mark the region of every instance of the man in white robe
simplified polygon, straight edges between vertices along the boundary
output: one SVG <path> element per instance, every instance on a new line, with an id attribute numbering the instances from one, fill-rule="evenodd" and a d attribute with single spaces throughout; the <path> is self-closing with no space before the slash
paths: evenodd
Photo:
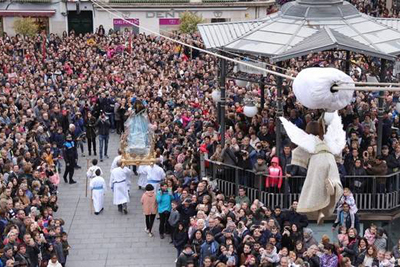
<path id="1" fill-rule="evenodd" d="M 161 182 L 165 179 L 166 175 L 164 171 L 160 166 L 156 164 L 151 164 L 153 165 L 150 165 L 148 170 L 147 173 L 147 184 L 149 184 L 153 185 L 155 192 L 158 192 L 160 182 Z"/>
<path id="2" fill-rule="evenodd" d="M 121 159 L 117 163 L 117 167 L 111 171 L 110 182 L 110 187 L 113 192 L 113 204 L 118 206 L 118 210 L 127 214 L 127 203 L 130 201 L 129 196 L 129 189 L 133 173 L 130 169 L 124 166 L 123 165 Z"/>
<path id="3" fill-rule="evenodd" d="M 151 167 L 148 165 L 142 165 L 137 168 L 137 172 L 139 176 L 138 179 L 138 183 L 139 189 L 145 188 L 148 183 L 147 182 L 148 173 Z"/>
<path id="4" fill-rule="evenodd" d="M 97 164 L 98 164 L 98 160 L 97 159 L 93 159 L 92 162 L 92 166 L 88 169 L 87 173 L 87 177 L 90 179 L 91 179 L 97 176 L 96 173 L 97 170 L 100 170 L 100 174 L 98 176 L 104 175 L 103 174 L 103 173 L 101 169 Z"/>
<path id="5" fill-rule="evenodd" d="M 95 177 L 91 179 L 90 184 L 90 188 L 92 192 L 92 198 L 94 210 L 94 214 L 97 215 L 104 210 L 104 197 L 106 190 L 106 184 L 104 178 L 101 177 L 101 171 L 102 170 L 98 169 L 95 172 Z"/>
<path id="6" fill-rule="evenodd" d="M 120 149 L 118 149 L 118 156 L 117 156 L 114 158 L 110 168 L 110 172 L 116 168 L 118 167 L 117 164 L 118 161 L 121 160 L 122 156 L 122 150 Z"/>

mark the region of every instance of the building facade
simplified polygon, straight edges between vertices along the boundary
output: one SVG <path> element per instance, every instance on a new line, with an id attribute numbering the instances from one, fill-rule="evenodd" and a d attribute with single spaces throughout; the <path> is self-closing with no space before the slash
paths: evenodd
<path id="1" fill-rule="evenodd" d="M 22 0 L 2 1 L 0 0 L 0 33 L 5 31 L 10 35 L 14 35 L 15 33 L 13 26 L 16 19 L 22 17 L 32 17 L 38 25 L 40 30 L 44 30 L 47 32 L 51 32 L 60 34 L 67 29 L 67 16 L 66 3 L 61 1 L 41 0 Z"/>
<path id="2" fill-rule="evenodd" d="M 146 29 L 156 32 L 169 32 L 179 28 L 180 20 L 180 15 L 184 12 L 190 12 L 202 17 L 206 23 L 236 21 L 247 20 L 260 18 L 266 16 L 268 9 L 275 1 L 264 1 L 262 2 L 218 2 L 214 3 L 208 2 L 199 2 L 201 3 L 192 2 L 170 5 L 151 3 L 145 4 L 129 3 L 123 4 L 109 3 L 109 7 L 111 7 L 113 12 L 122 15 L 127 20 L 133 23 L 141 26 L 145 29 L 140 29 L 127 22 L 120 18 L 116 18 L 101 8 L 96 7 L 96 12 L 94 21 L 95 29 L 102 25 L 107 30 L 111 29 L 116 30 L 121 30 L 128 28 L 135 32 L 146 32 Z"/>
<path id="3" fill-rule="evenodd" d="M 41 29 L 49 33 L 61 34 L 65 31 L 69 32 L 73 29 L 77 33 L 95 32 L 101 24 L 107 30 L 123 30 L 127 28 L 136 33 L 146 32 L 146 30 L 162 33 L 173 31 L 179 28 L 181 14 L 186 11 L 199 15 L 207 22 L 223 22 L 256 19 L 266 16 L 268 8 L 273 4 L 274 0 L 251 2 L 244 2 L 220 0 L 119 0 L 97 1 L 100 5 L 116 14 L 115 16 L 88 1 L 82 1 L 72 0 L 68 1 L 46 0 L 0 0 L 0 33 L 6 31 L 10 36 L 15 34 L 13 26 L 15 20 L 21 17 L 33 17 Z M 142 26 L 142 30 L 128 22 Z"/>

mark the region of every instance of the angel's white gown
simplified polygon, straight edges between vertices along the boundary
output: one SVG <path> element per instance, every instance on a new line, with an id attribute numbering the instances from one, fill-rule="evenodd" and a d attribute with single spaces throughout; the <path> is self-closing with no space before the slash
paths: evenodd
<path id="1" fill-rule="evenodd" d="M 343 194 L 343 191 L 338 169 L 336 163 L 334 154 L 339 156 L 345 145 L 346 141 L 341 120 L 337 113 L 334 113 L 326 134 L 323 141 L 317 136 L 308 134 L 290 122 L 283 118 L 281 120 L 286 131 L 292 142 L 299 146 L 292 152 L 292 164 L 301 166 L 307 168 L 307 174 L 298 203 L 297 212 L 318 215 L 318 223 L 322 222 L 324 217 L 332 215 L 337 202 Z"/>
<path id="2" fill-rule="evenodd" d="M 339 174 L 334 155 L 329 150 L 328 146 L 322 141 L 318 137 L 314 136 L 316 143 L 315 153 L 311 154 L 303 150 L 301 161 L 304 161 L 308 153 L 309 160 L 306 179 L 298 202 L 297 212 L 302 213 L 313 213 L 317 215 L 320 224 L 323 217 L 329 216 L 333 214 L 336 204 L 342 195 L 343 192 Z M 292 160 L 295 162 L 300 160 L 296 158 L 298 154 L 294 153 Z M 302 148 L 299 147 L 295 150 Z"/>

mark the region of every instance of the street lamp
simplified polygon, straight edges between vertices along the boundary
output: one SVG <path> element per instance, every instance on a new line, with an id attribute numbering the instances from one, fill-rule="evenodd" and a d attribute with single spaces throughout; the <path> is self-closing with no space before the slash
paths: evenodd
<path id="1" fill-rule="evenodd" d="M 246 101 L 245 99 L 245 105 L 243 111 L 244 115 L 251 118 L 255 116 L 258 112 L 258 110 L 256 106 L 254 104 L 252 100 L 247 99 Z"/>

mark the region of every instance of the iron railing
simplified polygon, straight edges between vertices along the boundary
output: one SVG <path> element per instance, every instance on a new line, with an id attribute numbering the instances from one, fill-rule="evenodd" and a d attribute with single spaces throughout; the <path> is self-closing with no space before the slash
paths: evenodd
<path id="1" fill-rule="evenodd" d="M 264 173 L 256 173 L 252 170 L 245 170 L 239 167 L 209 160 L 204 158 L 203 174 L 211 178 L 215 181 L 220 191 L 227 195 L 237 195 L 239 186 L 244 187 L 250 200 L 258 199 L 271 208 L 278 206 L 282 208 L 289 208 L 291 204 L 294 200 L 298 200 L 305 180 L 305 176 L 297 176 L 283 177 L 282 186 L 280 189 L 273 187 L 266 188 L 265 183 L 268 174 Z M 348 187 L 353 191 L 357 206 L 360 211 L 383 211 L 388 212 L 400 207 L 400 171 L 389 175 L 379 176 L 367 175 L 369 176 L 345 176 L 341 178 L 343 187 Z"/>

